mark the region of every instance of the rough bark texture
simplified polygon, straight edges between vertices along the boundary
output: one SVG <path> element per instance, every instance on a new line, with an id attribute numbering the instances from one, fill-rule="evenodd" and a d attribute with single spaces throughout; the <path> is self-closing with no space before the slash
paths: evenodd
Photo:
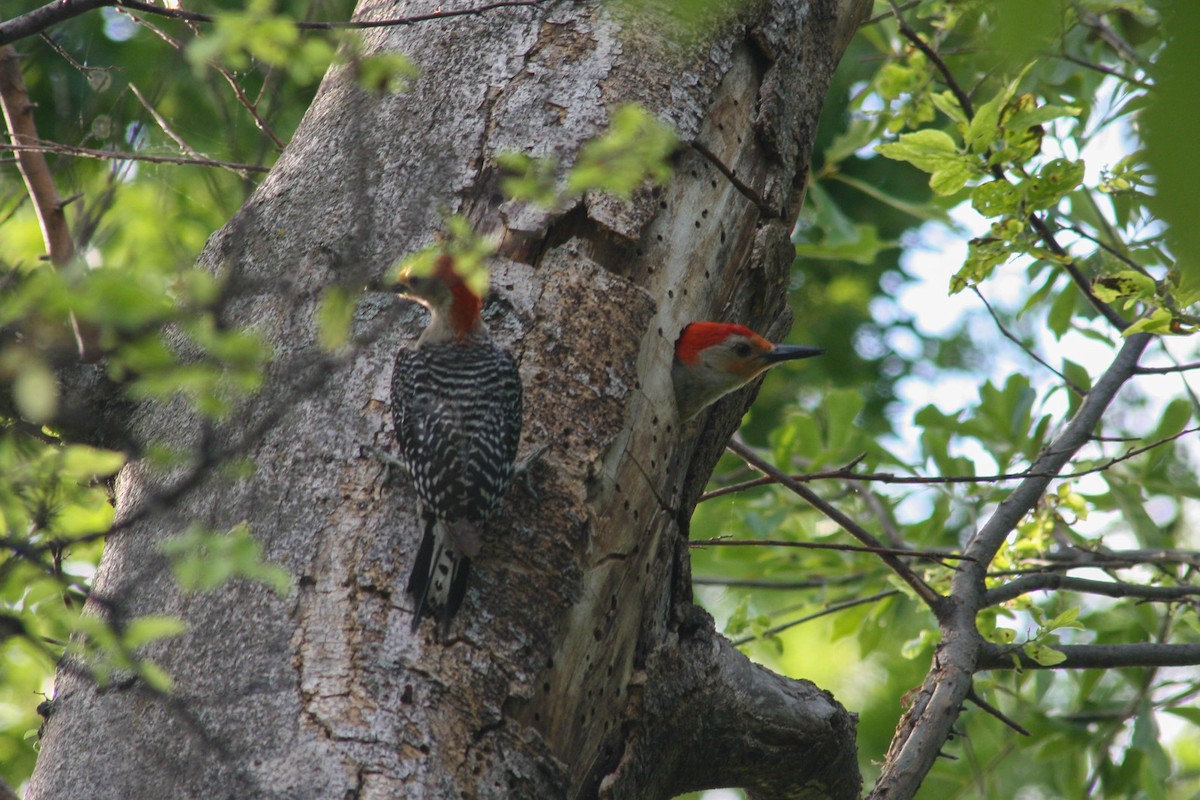
<path id="1" fill-rule="evenodd" d="M 277 350 L 265 391 L 236 420 L 209 429 L 177 406 L 140 409 L 133 430 L 193 449 L 200 465 L 241 450 L 258 465 L 252 478 L 234 482 L 211 470 L 164 496 L 173 479 L 134 463 L 120 475 L 118 515 L 132 523 L 109 541 L 96 587 L 121 617 L 167 612 L 187 620 L 187 634 L 148 651 L 178 682 L 169 700 L 130 680 L 102 691 L 68 668 L 62 672 L 30 798 L 511 798 L 598 797 L 653 799 L 704 787 L 742 784 L 761 797 L 857 797 L 853 716 L 812 684 L 784 679 L 746 661 L 691 603 L 685 519 L 750 396 L 741 392 L 685 427 L 678 423 L 669 379 L 672 342 L 688 320 L 728 318 L 777 333 L 786 328 L 785 287 L 792 256 L 788 228 L 802 196 L 815 125 L 834 63 L 864 4 L 775 0 L 744 9 L 699 47 L 672 44 L 592 3 L 552 3 L 369 33 L 372 48 L 403 51 L 424 70 L 412 92 L 383 98 L 362 92 L 340 71 L 329 75 L 295 139 L 254 197 L 208 245 L 203 261 L 232 281 L 227 321 L 259 330 Z M 515 485 L 492 524 L 450 642 L 408 633 L 411 606 L 402 589 L 419 537 L 412 489 L 360 448 L 392 446 L 388 391 L 393 353 L 420 333 L 422 315 L 386 294 L 367 294 L 356 313 L 357 346 L 336 359 L 316 347 L 314 315 L 324 288 L 377 280 L 398 257 L 429 243 L 448 209 L 503 237 L 484 319 L 520 359 L 527 404 L 522 452 L 549 443 L 529 490 Z M 493 156 L 508 149 L 572 160 L 581 143 L 604 129 L 612 107 L 640 101 L 676 128 L 683 143 L 672 182 L 625 203 L 594 196 L 554 216 L 504 203 Z M 294 593 L 283 599 L 239 580 L 208 596 L 181 596 L 155 544 L 196 521 L 220 529 L 246 520 L 273 559 L 296 575 Z M 363 1 L 361 15 L 394 11 Z M 414 1 L 404 12 L 425 12 L 434 4 Z"/>

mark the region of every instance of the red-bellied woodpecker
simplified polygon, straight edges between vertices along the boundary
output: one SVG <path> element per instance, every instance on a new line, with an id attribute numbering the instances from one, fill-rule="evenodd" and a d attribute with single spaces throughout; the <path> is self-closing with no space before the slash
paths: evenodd
<path id="1" fill-rule="evenodd" d="M 414 599 L 413 631 L 431 606 L 441 606 L 443 635 L 448 634 L 450 621 L 465 596 L 470 560 L 480 552 L 482 525 L 503 497 L 511 478 L 521 430 L 522 387 L 515 360 L 509 352 L 493 343 L 480 317 L 482 301 L 455 272 L 449 255 L 440 257 L 431 276 L 415 276 L 408 270 L 401 274 L 396 288 L 400 295 L 417 301 L 429 308 L 432 319 L 414 347 L 403 349 L 397 354 L 392 381 L 392 409 L 402 460 L 417 490 L 424 533 L 406 590 Z"/>
<path id="2" fill-rule="evenodd" d="M 769 368 L 786 361 L 819 355 L 825 351 L 814 347 L 773 344 L 742 325 L 713 322 L 694 322 L 685 327 L 676 341 L 672 375 L 677 404 L 681 420 L 686 421 L 694 417 L 704 408 L 728 393 L 741 387 Z"/>

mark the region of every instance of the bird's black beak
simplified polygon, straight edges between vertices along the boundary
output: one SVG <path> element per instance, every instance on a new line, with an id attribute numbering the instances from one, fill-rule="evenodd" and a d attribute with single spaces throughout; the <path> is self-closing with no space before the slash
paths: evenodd
<path id="1" fill-rule="evenodd" d="M 761 359 L 769 365 L 791 360 L 803 359 L 820 355 L 825 352 L 823 348 L 791 345 L 775 345 L 771 350 L 762 354 Z"/>

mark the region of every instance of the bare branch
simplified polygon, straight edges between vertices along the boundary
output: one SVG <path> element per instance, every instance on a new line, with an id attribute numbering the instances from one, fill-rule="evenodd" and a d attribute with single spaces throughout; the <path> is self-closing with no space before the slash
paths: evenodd
<path id="1" fill-rule="evenodd" d="M 900 476 L 890 472 L 858 473 L 852 472 L 848 467 L 813 473 L 802 473 L 789 476 L 793 481 L 802 482 L 830 479 L 897 484 L 931 485 L 954 484 L 971 484 L 1043 478 L 1073 479 L 1105 471 L 1114 465 L 1130 459 L 1187 435 L 1200 432 L 1200 426 L 1186 429 L 1143 446 L 1129 449 L 1125 454 L 1111 458 L 1096 466 L 1087 469 L 1053 474 L 1036 472 L 1031 468 L 1022 472 L 975 476 L 946 476 L 936 477 Z M 777 484 L 776 480 L 769 475 L 718 488 L 705 493 L 699 498 L 700 502 L 762 486 Z M 1139 374 L 1144 370 L 1137 368 L 1134 374 Z"/>
<path id="2" fill-rule="evenodd" d="M 808 502 L 865 545 L 880 550 L 886 549 L 879 540 L 833 506 L 802 484 L 792 479 L 764 460 L 743 444 L 735 440 L 728 445 L 729 450 L 744 460 L 747 464 L 769 476 Z M 895 555 L 881 554 L 882 560 L 900 577 L 913 588 L 919 597 L 932 607 L 936 606 L 944 599 L 927 584 L 906 564 Z"/>
<path id="3" fill-rule="evenodd" d="M 976 285 L 970 288 L 984 305 L 986 309 L 1003 336 L 1011 341 L 1041 365 L 1059 377 L 1070 390 L 1080 397 L 1086 395 L 1086 391 L 1066 377 L 1063 373 L 1052 366 L 1007 329 L 991 305 L 981 292 Z"/>
<path id="4" fill-rule="evenodd" d="M 181 9 L 157 6 L 137 0 L 55 0 L 44 6 L 0 24 L 0 46 L 39 33 L 55 25 L 98 8 L 111 7 L 189 22 L 210 23 L 217 21 L 215 16 Z M 479 14 L 504 7 L 522 7 L 539 5 L 544 0 L 499 0 L 481 6 L 378 20 L 333 22 L 297 21 L 291 22 L 297 29 L 327 31 L 343 29 L 363 29 L 409 25 L 424 22 Z"/>
<path id="5" fill-rule="evenodd" d="M 994 606 L 1031 592 L 1049 590 L 1062 590 L 1120 598 L 1128 597 L 1159 601 L 1173 602 L 1200 595 L 1200 587 L 1188 586 L 1151 586 L 1124 582 L 1092 580 L 1065 576 L 1057 573 L 1037 573 L 1023 576 L 988 591 L 984 597 L 984 606 Z"/>
<path id="6" fill-rule="evenodd" d="M 799 625 L 849 608 L 874 602 L 892 596 L 900 594 L 900 590 L 890 589 L 866 597 L 849 600 L 832 604 L 822 610 L 788 622 L 765 629 L 761 634 L 742 637 L 731 642 L 735 646 L 740 646 L 761 637 L 770 636 Z"/>
<path id="7" fill-rule="evenodd" d="M 967 693 L 967 698 L 982 710 L 996 718 L 1021 735 L 1028 737 L 1033 736 L 1027 729 L 1020 725 L 1002 712 L 978 694 L 974 687 Z"/>
<path id="8" fill-rule="evenodd" d="M 257 172 L 267 172 L 270 168 L 262 165 L 234 163 L 202 158 L 160 156 L 71 146 L 38 140 L 36 144 L 0 144 L 0 150 L 14 151 L 18 153 L 24 152 L 49 153 L 105 160 L 134 161 L 182 165 L 193 165 L 222 168 L 236 171 Z"/>
<path id="9" fill-rule="evenodd" d="M 249 176 L 245 169 L 240 169 L 211 159 L 192 148 L 180 135 L 173 131 L 168 123 L 142 94 L 134 83 L 130 81 L 129 86 L 131 91 L 165 134 L 170 138 L 192 159 L 196 162 L 209 162 L 220 165 L 244 178 Z"/>
<path id="10" fill-rule="evenodd" d="M 75 248 L 63 210 L 64 204 L 59 196 L 49 167 L 41 153 L 36 151 L 25 151 L 23 145 L 38 141 L 37 130 L 32 113 L 33 105 L 26 91 L 21 73 L 19 56 L 13 47 L 0 45 L 0 105 L 13 145 L 3 146 L 7 149 L 17 149 L 17 162 L 35 210 L 51 262 L 58 269 L 66 266 L 75 258 Z M 80 322 L 71 312 L 70 319 L 80 359 L 85 362 L 93 360 L 99 349 L 99 332 L 94 326 Z"/>
<path id="11" fill-rule="evenodd" d="M 967 556 L 931 551 L 918 551 L 905 548 L 890 548 L 882 546 L 862 546 L 834 543 L 805 542 L 784 540 L 755 540 L 720 538 L 692 541 L 688 543 L 689 548 L 701 549 L 712 546 L 791 547 L 795 548 L 828 550 L 850 552 L 860 552 L 884 555 L 919 558 L 938 562 L 967 559 Z"/>
<path id="12" fill-rule="evenodd" d="M 1166 374 L 1184 372 L 1200 368 L 1200 362 L 1191 362 L 1184 364 L 1176 365 L 1168 367 L 1139 367 L 1135 373 L 1140 375 L 1151 374 Z"/>
<path id="13" fill-rule="evenodd" d="M 1020 647 L 1002 647 L 986 642 L 980 653 L 976 667 L 978 671 L 1014 668 L 1014 655 L 1018 661 L 1021 669 L 1091 669 L 1148 668 L 1179 666 L 1191 666 L 1200 664 L 1200 644 L 1179 644 L 1145 643 L 1102 645 L 1065 645 L 1052 648 L 1066 655 L 1065 661 L 1051 665 L 1042 665 L 1027 656 Z"/>

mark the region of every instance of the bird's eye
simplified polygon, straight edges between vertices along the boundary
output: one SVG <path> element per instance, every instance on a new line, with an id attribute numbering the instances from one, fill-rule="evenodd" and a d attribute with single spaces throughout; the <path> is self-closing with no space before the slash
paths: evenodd
<path id="1" fill-rule="evenodd" d="M 743 358 L 750 356 L 752 349 L 748 343 L 740 342 L 733 347 L 733 350 L 736 356 Z"/>

